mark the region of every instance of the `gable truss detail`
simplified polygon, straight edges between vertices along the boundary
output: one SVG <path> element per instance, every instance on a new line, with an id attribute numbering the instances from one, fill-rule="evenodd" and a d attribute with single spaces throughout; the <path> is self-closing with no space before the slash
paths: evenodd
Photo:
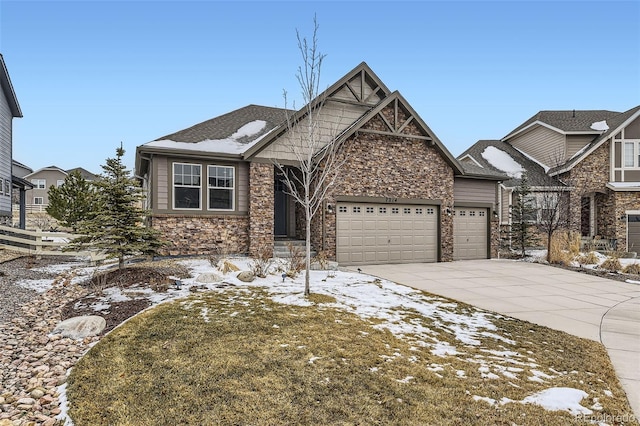
<path id="1" fill-rule="evenodd" d="M 414 134 L 405 132 L 410 124 L 416 119 L 407 109 L 403 108 L 398 98 L 396 98 L 388 107 L 380 111 L 372 118 L 376 118 L 383 122 L 386 128 L 385 130 L 366 129 L 364 128 L 359 129 L 359 132 L 364 133 L 369 133 L 381 135 L 418 139 L 433 142 L 432 138 L 428 136 Z M 385 116 L 384 111 L 391 107 L 393 110 L 392 117 Z"/>

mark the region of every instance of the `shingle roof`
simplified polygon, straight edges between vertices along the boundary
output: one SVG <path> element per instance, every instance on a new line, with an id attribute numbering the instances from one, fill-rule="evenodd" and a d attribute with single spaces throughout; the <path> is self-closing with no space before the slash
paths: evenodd
<path id="1" fill-rule="evenodd" d="M 566 163 L 560 166 L 552 168 L 549 172 L 551 175 L 560 170 L 566 170 L 570 168 L 584 157 L 584 155 L 590 152 L 592 148 L 596 147 L 598 145 L 603 141 L 613 136 L 612 132 L 616 132 L 619 127 L 632 116 L 640 110 L 640 105 L 622 113 L 616 113 L 616 115 L 609 117 L 606 121 L 609 129 L 603 132 L 598 136 L 584 148 L 580 152 L 580 154 L 576 155 L 568 160 Z"/>
<path id="2" fill-rule="evenodd" d="M 98 178 L 98 176 L 90 172 L 85 169 L 80 167 L 77 167 L 72 169 L 66 170 L 66 174 L 70 174 L 74 171 L 79 171 L 83 179 L 91 181 L 99 179 Z"/>
<path id="3" fill-rule="evenodd" d="M 483 167 L 478 166 L 469 162 L 459 161 L 464 173 L 462 177 L 466 176 L 477 177 L 485 177 L 490 179 L 501 180 L 506 180 L 510 179 L 505 173 L 491 169 Z"/>
<path id="4" fill-rule="evenodd" d="M 252 104 L 208 120 L 172 134 L 157 139 L 155 141 L 166 140 L 195 143 L 207 140 L 221 140 L 227 138 L 233 134 L 244 125 L 255 120 L 262 120 L 267 123 L 261 132 L 252 136 L 252 139 L 259 137 L 283 123 L 286 119 L 286 109 L 261 106 Z"/>
<path id="5" fill-rule="evenodd" d="M 556 128 L 564 132 L 578 132 L 591 131 L 598 134 L 598 132 L 590 128 L 592 124 L 599 121 L 608 120 L 621 113 L 605 110 L 569 110 L 567 111 L 540 111 L 526 121 L 511 132 L 507 136 L 515 134 L 524 129 L 533 123 L 537 122 L 541 122 Z"/>
<path id="6" fill-rule="evenodd" d="M 504 171 L 489 162 L 482 154 L 489 147 L 494 147 L 502 151 L 507 154 L 524 169 L 530 186 L 557 186 L 557 181 L 546 174 L 545 169 L 539 164 L 529 158 L 506 142 L 498 140 L 480 140 L 458 156 L 458 160 L 469 155 L 489 173 L 490 172 L 505 175 L 505 180 L 502 183 L 507 187 L 517 187 L 520 183 L 522 178 L 506 176 Z M 479 166 L 460 161 L 465 169 L 469 167 L 477 169 Z"/>

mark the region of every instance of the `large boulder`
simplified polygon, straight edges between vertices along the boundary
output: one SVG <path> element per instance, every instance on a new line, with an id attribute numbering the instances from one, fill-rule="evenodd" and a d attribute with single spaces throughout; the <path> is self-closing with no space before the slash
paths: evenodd
<path id="1" fill-rule="evenodd" d="M 237 276 L 237 277 L 240 281 L 247 282 L 252 282 L 255 278 L 255 276 L 253 272 L 249 271 L 241 271 Z"/>
<path id="2" fill-rule="evenodd" d="M 196 282 L 205 283 L 214 283 L 221 282 L 224 278 L 214 273 L 202 273 L 196 278 Z"/>
<path id="3" fill-rule="evenodd" d="M 106 320 L 100 316 L 80 316 L 76 317 L 70 318 L 59 323 L 52 332 L 52 334 L 60 334 L 64 337 L 75 339 L 82 339 L 89 336 L 94 336 L 103 331 L 106 326 Z"/>

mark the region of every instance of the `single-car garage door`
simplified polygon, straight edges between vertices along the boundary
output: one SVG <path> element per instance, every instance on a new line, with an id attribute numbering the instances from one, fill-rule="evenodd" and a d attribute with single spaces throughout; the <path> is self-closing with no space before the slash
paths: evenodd
<path id="1" fill-rule="evenodd" d="M 456 207 L 454 210 L 454 219 L 453 223 L 454 229 L 454 260 L 487 259 L 488 231 L 488 209 L 484 208 L 474 208 Z"/>
<path id="2" fill-rule="evenodd" d="M 628 247 L 628 251 L 632 251 L 640 253 L 640 215 L 628 215 L 628 241 L 627 245 Z"/>
<path id="3" fill-rule="evenodd" d="M 337 206 L 337 261 L 344 265 L 394 263 L 437 262 L 438 207 L 429 205 L 410 205 L 355 203 L 340 202 Z"/>

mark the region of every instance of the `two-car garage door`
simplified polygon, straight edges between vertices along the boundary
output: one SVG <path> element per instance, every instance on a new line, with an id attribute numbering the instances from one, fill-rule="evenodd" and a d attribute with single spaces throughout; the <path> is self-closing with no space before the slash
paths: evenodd
<path id="1" fill-rule="evenodd" d="M 337 205 L 337 262 L 346 265 L 391 263 L 436 262 L 438 253 L 438 207 L 430 205 L 417 205 L 350 203 L 344 202 Z"/>
<path id="2" fill-rule="evenodd" d="M 412 205 L 390 204 L 356 203 L 340 202 L 337 207 L 337 260 L 342 265 L 434 262 L 438 261 L 438 205 Z M 488 209 L 456 207 L 453 212 L 454 260 L 486 259 L 488 251 Z"/>

